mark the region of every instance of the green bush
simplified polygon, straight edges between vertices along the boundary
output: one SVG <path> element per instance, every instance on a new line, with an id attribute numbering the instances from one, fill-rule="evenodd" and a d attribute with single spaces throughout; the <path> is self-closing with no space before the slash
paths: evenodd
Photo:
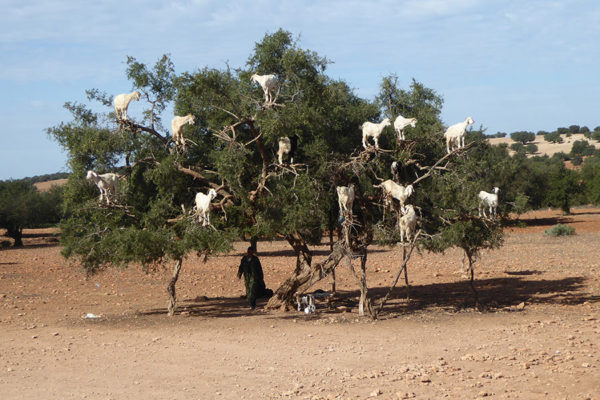
<path id="1" fill-rule="evenodd" d="M 516 143 L 512 143 L 510 146 L 511 149 L 516 152 L 525 151 L 525 147 L 522 143 L 518 142 Z"/>
<path id="2" fill-rule="evenodd" d="M 519 131 L 511 133 L 511 138 L 513 141 L 522 143 L 524 145 L 528 142 L 534 141 L 535 139 L 535 135 L 533 132 L 525 131 Z"/>
<path id="3" fill-rule="evenodd" d="M 575 234 L 575 230 L 572 226 L 564 224 L 557 224 L 545 231 L 544 230 L 545 235 L 550 236 L 566 236 L 573 235 Z"/>
<path id="4" fill-rule="evenodd" d="M 528 143 L 525 147 L 525 151 L 530 154 L 534 154 L 538 152 L 538 146 L 532 143 Z"/>
<path id="5" fill-rule="evenodd" d="M 562 143 L 563 141 L 562 137 L 561 137 L 559 132 L 554 132 L 544 135 L 544 139 L 549 142 L 554 143 Z"/>

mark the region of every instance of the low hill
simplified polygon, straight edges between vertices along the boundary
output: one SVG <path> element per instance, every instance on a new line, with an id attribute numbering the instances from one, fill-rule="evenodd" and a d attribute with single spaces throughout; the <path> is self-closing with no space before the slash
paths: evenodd
<path id="1" fill-rule="evenodd" d="M 596 149 L 600 149 L 600 143 L 594 140 L 585 138 L 584 134 L 572 134 L 569 138 L 565 134 L 561 135 L 564 143 L 552 143 L 545 141 L 543 135 L 536 136 L 535 140 L 532 143 L 538 146 L 538 152 L 532 155 L 527 156 L 535 156 L 546 155 L 551 156 L 554 154 L 559 152 L 570 153 L 573 143 L 579 140 L 585 140 L 592 144 Z M 514 141 L 509 137 L 502 138 L 493 138 L 489 139 L 490 144 L 497 145 L 503 143 L 507 143 L 509 147 Z M 509 149 L 512 155 L 514 152 Z"/>
<path id="2" fill-rule="evenodd" d="M 58 179 L 41 182 L 37 182 L 33 185 L 37 188 L 38 191 L 43 192 L 49 191 L 53 186 L 60 186 L 65 185 L 68 179 L 66 178 L 62 178 L 64 179 Z"/>

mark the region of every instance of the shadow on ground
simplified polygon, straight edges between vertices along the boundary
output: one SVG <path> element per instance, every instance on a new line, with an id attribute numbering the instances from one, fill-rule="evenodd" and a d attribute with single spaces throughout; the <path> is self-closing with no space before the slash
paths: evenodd
<path id="1" fill-rule="evenodd" d="M 586 302 L 600 302 L 600 296 L 580 292 L 584 286 L 585 278 L 577 276 L 554 280 L 531 280 L 524 278 L 529 275 L 536 275 L 538 271 L 527 271 L 521 275 L 499 278 L 476 280 L 475 284 L 483 309 L 489 313 L 501 310 L 514 311 L 514 306 L 522 302 L 529 304 L 553 304 L 574 305 Z M 380 316 L 384 318 L 392 318 L 397 315 L 433 309 L 455 312 L 476 306 L 468 280 L 456 282 L 410 286 L 410 301 L 406 300 L 407 291 L 406 287 L 398 287 L 394 289 Z M 202 296 L 193 299 L 186 299 L 179 301 L 176 314 L 190 317 L 219 318 L 234 318 L 243 316 L 264 315 L 264 307 L 268 299 L 259 299 L 256 311 L 252 311 L 243 297 L 223 297 L 209 298 Z M 355 313 L 360 291 L 337 292 L 329 307 L 324 301 L 317 301 L 318 315 L 331 315 L 351 310 Z M 369 288 L 369 297 L 377 307 L 390 288 L 388 287 Z M 134 317 L 167 315 L 166 307 L 138 312 Z M 272 318 L 285 319 L 299 317 L 297 312 L 286 313 L 274 314 Z M 119 321 L 132 317 L 116 317 Z"/>

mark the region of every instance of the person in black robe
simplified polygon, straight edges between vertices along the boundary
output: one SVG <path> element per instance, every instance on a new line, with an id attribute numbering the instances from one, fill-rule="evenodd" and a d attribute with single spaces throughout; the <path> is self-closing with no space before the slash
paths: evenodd
<path id="1" fill-rule="evenodd" d="M 255 309 L 256 305 L 256 298 L 269 297 L 273 295 L 273 291 L 266 288 L 261 263 L 257 256 L 254 247 L 250 246 L 247 251 L 247 253 L 241 260 L 237 275 L 239 280 L 243 274 L 246 291 L 246 297 L 251 309 Z"/>

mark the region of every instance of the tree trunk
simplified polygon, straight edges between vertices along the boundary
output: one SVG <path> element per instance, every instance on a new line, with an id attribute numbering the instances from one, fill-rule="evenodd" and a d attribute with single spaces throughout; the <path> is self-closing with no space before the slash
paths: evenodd
<path id="1" fill-rule="evenodd" d="M 359 276 L 353 266 L 352 261 L 351 255 L 347 255 L 349 269 L 356 280 L 360 290 L 360 296 L 359 303 L 358 312 L 360 316 L 364 316 L 367 311 L 369 315 L 374 316 L 370 302 L 367 295 L 368 289 L 366 281 L 366 270 L 367 252 L 365 247 L 361 251 L 361 272 Z"/>
<path id="2" fill-rule="evenodd" d="M 254 248 L 256 252 L 257 250 L 258 252 L 257 245 L 258 241 L 258 237 L 254 236 L 253 235 L 250 239 L 250 246 Z"/>
<path id="3" fill-rule="evenodd" d="M 23 247 L 22 236 L 22 228 L 14 227 L 7 229 L 7 236 L 13 239 L 14 241 L 13 247 Z"/>
<path id="4" fill-rule="evenodd" d="M 479 300 L 478 293 L 474 285 L 474 273 L 473 262 L 474 264 L 473 256 L 470 252 L 466 252 L 469 264 L 469 283 L 473 293 L 476 307 L 481 310 L 481 306 Z"/>
<path id="5" fill-rule="evenodd" d="M 178 278 L 182 265 L 182 260 L 181 258 L 176 261 L 173 270 L 173 274 L 167 288 L 167 292 L 169 296 L 167 310 L 168 308 L 168 316 L 173 316 L 175 312 L 176 304 L 176 292 L 175 288 Z"/>
<path id="6" fill-rule="evenodd" d="M 306 290 L 332 272 L 343 258 L 346 253 L 343 243 L 338 242 L 333 246 L 333 250 L 327 258 L 321 262 L 311 265 L 312 256 L 304 240 L 300 234 L 296 232 L 285 237 L 297 253 L 297 263 L 293 275 L 286 280 L 275 292 L 265 307 L 268 309 L 276 309 L 287 310 L 293 307 L 293 303 L 295 299 L 295 294 Z"/>

